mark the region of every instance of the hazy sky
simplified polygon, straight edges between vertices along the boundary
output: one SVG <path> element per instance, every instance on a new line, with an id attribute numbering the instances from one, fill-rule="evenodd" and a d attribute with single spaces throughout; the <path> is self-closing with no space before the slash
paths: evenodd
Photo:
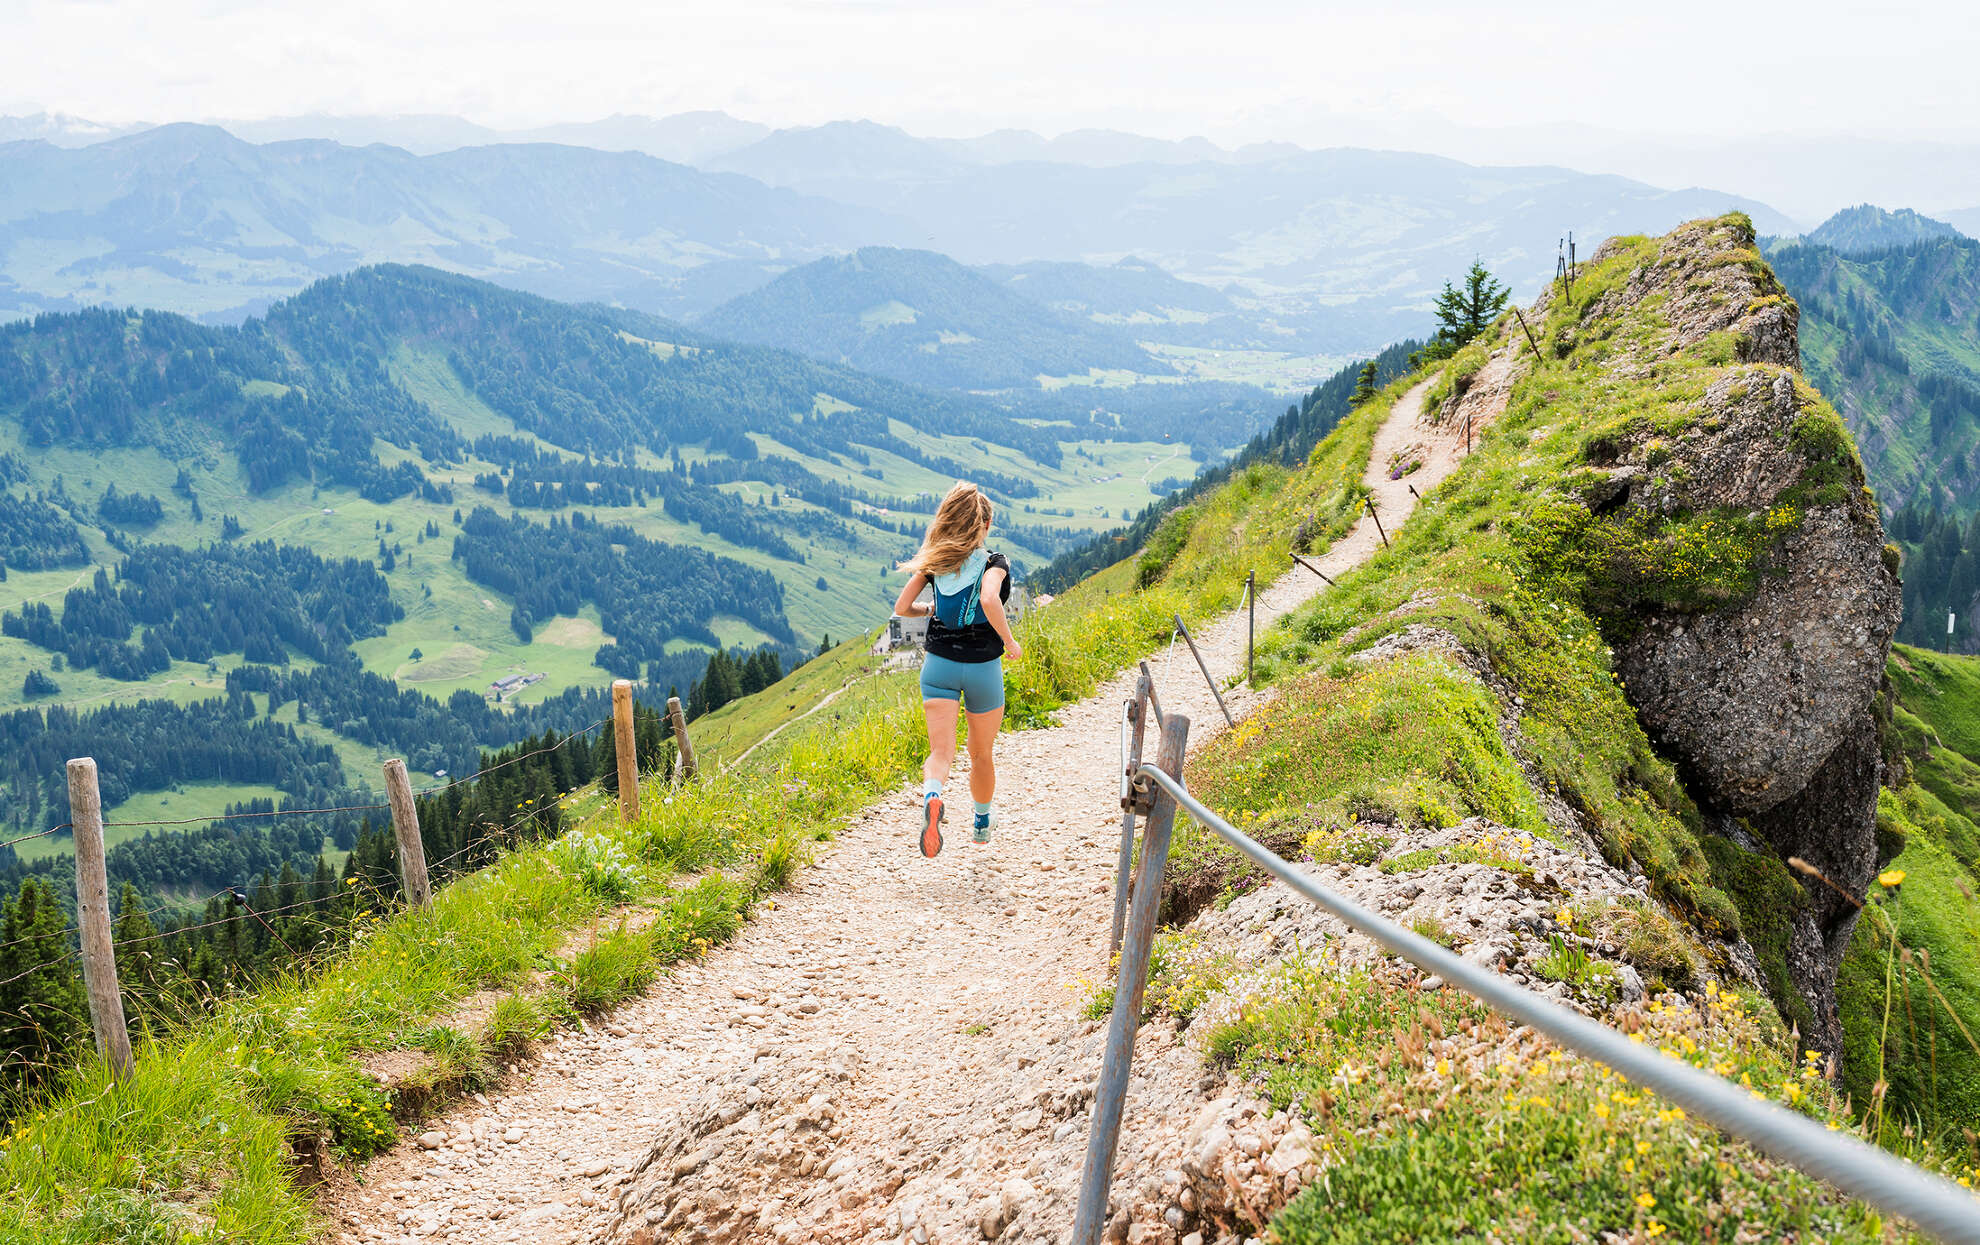
<path id="1" fill-rule="evenodd" d="M 1638 134 L 1831 133 L 1966 139 L 1980 138 L 1980 27 L 1964 4 L 1663 0 L 1626 4 L 1284 3 L 1232 0 L 1139 3 L 846 0 L 738 0 L 706 4 L 517 0 L 69 0 L 0 0 L 0 113 L 51 109 L 109 122 L 302 114 L 444 112 L 503 127 L 714 107 L 777 126 L 865 116 L 925 134 L 960 135 L 1011 125 L 1049 133 L 1098 125 L 1169 137 L 1201 133 L 1225 142 L 1282 139 L 1312 145 L 1382 136 L 1399 145 L 1454 123 L 1491 127 L 1572 122 Z"/>

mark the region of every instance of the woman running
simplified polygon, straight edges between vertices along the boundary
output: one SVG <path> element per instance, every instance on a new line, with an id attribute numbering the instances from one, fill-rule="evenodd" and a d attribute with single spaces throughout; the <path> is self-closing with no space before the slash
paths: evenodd
<path id="1" fill-rule="evenodd" d="M 958 482 L 945 496 L 917 554 L 899 567 L 911 576 L 894 606 L 897 616 L 930 618 L 920 679 L 930 751 L 924 766 L 924 825 L 919 842 L 923 855 L 932 858 L 940 852 L 945 809 L 941 790 L 955 758 L 958 706 L 966 706 L 971 789 L 975 809 L 973 841 L 987 844 L 995 821 L 993 744 L 1004 714 L 1003 655 L 1020 658 L 1023 651 L 1012 633 L 1004 606 L 1010 594 L 1010 566 L 1006 557 L 985 547 L 993 515 L 991 501 L 973 484 Z M 916 602 L 924 584 L 935 588 L 932 606 Z"/>

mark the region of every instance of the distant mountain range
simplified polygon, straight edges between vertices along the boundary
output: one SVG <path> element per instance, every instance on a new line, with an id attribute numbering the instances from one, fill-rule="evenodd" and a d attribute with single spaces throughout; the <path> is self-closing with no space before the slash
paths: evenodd
<path id="1" fill-rule="evenodd" d="M 703 159 L 699 170 L 641 153 L 553 143 L 493 143 L 419 155 L 397 147 L 297 138 L 255 145 L 211 126 L 170 125 L 76 147 L 83 123 L 41 118 L 38 136 L 0 147 L 0 317 L 100 303 L 161 307 L 234 320 L 321 277 L 379 261 L 429 263 L 563 299 L 593 299 L 680 317 L 706 311 L 800 263 L 873 245 L 938 250 L 965 264 L 1087 263 L 1104 267 L 1134 255 L 1174 277 L 1217 286 L 1244 316 L 1231 327 L 1289 353 L 1348 354 L 1419 330 L 1434 291 L 1478 256 L 1527 291 L 1553 267 L 1550 243 L 1571 229 L 1587 243 L 1614 232 L 1657 231 L 1679 220 L 1742 206 L 1764 233 L 1793 233 L 1793 223 L 1765 206 L 1711 190 L 1663 191 L 1637 182 L 1552 168 L 1487 168 L 1397 152 L 1260 148 L 1234 153 L 1100 132 L 1043 141 L 1007 133 L 964 142 L 924 139 L 865 122 L 768 133 L 717 114 L 644 121 L 625 117 L 550 133 L 575 142 L 651 147 Z M 403 131 L 434 147 L 482 136 L 445 117 L 339 123 L 356 142 Z M 243 127 L 272 138 L 304 127 L 299 121 Z"/>
<path id="2" fill-rule="evenodd" d="M 1033 387 L 1041 377 L 1084 376 L 1091 369 L 1173 376 L 1175 371 L 1140 347 L 1126 331 L 1066 315 L 935 252 L 868 247 L 848 256 L 813 261 L 721 306 L 696 322 L 714 336 L 803 352 L 912 383 L 958 389 L 1006 389 Z"/>
<path id="3" fill-rule="evenodd" d="M 1948 223 L 1923 216 L 1910 209 L 1887 210 L 1867 203 L 1838 212 L 1803 238 L 1807 242 L 1851 254 L 1856 254 L 1933 239 L 1959 236 L 1960 232 Z"/>
<path id="4" fill-rule="evenodd" d="M 1749 212 L 1763 233 L 1792 230 L 1791 222 L 1765 205 L 1714 191 L 1665 191 L 1616 177 L 1594 177 L 1559 168 L 1480 168 L 1436 157 L 1350 149 L 1274 154 L 1243 162 L 1082 165 L 1040 162 L 987 165 L 964 159 L 940 144 L 867 121 L 780 132 L 709 163 L 711 167 L 913 220 L 932 247 L 969 264 L 1068 258 L 1100 263 L 1138 254 L 1183 277 L 1241 284 L 1256 293 L 1296 290 L 1318 297 L 1421 297 L 1476 256 L 1543 278 L 1553 259 L 1547 244 L 1571 228 L 1587 239 L 1645 229 L 1735 206 Z"/>
<path id="5" fill-rule="evenodd" d="M 0 317 L 95 304 L 162 307 L 193 315 L 237 319 L 320 278 L 377 262 L 424 262 L 561 299 L 615 302 L 651 310 L 718 302 L 789 264 L 909 232 L 880 212 L 817 200 L 734 175 L 704 172 L 639 154 L 544 144 L 472 147 L 424 157 L 386 146 L 352 147 L 316 139 L 253 145 L 212 126 L 171 125 L 76 149 L 31 140 L 0 146 Z"/>

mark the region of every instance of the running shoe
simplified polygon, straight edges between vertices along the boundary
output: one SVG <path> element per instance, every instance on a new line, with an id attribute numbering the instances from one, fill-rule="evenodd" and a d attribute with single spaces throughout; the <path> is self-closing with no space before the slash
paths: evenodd
<path id="1" fill-rule="evenodd" d="M 925 802 L 925 825 L 920 837 L 920 847 L 923 855 L 928 858 L 933 858 L 940 853 L 943 843 L 940 827 L 945 815 L 944 802 L 940 796 L 929 796 Z"/>
<path id="2" fill-rule="evenodd" d="M 975 815 L 973 833 L 973 842 L 980 844 L 987 844 L 991 838 L 991 831 L 996 822 L 996 815 L 994 809 L 987 813 L 979 813 Z"/>

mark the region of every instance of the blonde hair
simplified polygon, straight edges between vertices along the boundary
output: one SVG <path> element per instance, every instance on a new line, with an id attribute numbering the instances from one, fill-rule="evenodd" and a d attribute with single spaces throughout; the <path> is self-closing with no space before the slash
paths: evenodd
<path id="1" fill-rule="evenodd" d="M 944 497 L 918 551 L 898 568 L 904 572 L 925 574 L 931 577 L 956 571 L 983 541 L 991 524 L 993 509 L 990 499 L 971 483 L 958 481 Z"/>

